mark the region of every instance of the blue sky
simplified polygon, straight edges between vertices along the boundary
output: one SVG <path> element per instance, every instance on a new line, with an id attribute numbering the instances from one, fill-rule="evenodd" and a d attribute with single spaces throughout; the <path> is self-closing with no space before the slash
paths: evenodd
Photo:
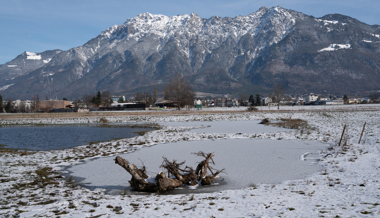
<path id="1" fill-rule="evenodd" d="M 215 15 L 223 17 L 234 17 L 238 15 L 246 15 L 255 11 L 262 7 L 280 6 L 285 8 L 294 10 L 317 17 L 328 14 L 337 13 L 349 16 L 368 24 L 380 24 L 380 0 L 374 0 L 298 0 L 289 0 L 285 1 L 275 0 L 194 0 L 190 1 L 172 0 L 141 0 L 137 1 L 121 0 L 67 0 L 63 1 L 41 0 L 1 0 L 0 5 L 0 64 L 6 63 L 25 51 L 38 52 L 55 49 L 67 50 L 74 47 L 80 46 L 98 35 L 104 30 L 116 24 L 122 24 L 127 19 L 146 12 L 171 16 L 181 14 L 188 14 L 194 12 L 205 19 Z"/>

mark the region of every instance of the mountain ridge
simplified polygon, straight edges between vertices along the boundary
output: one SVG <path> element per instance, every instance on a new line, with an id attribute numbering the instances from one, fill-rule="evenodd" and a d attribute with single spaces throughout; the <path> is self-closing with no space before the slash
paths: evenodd
<path id="1" fill-rule="evenodd" d="M 0 66 L 0 92 L 13 97 L 27 98 L 31 95 L 54 97 L 72 97 L 76 98 L 99 91 L 108 90 L 116 94 L 130 94 L 137 90 L 151 91 L 154 84 L 161 86 L 178 72 L 187 77 L 195 90 L 225 93 L 252 89 L 269 91 L 274 83 L 283 82 L 289 92 L 303 93 L 308 92 L 343 93 L 362 93 L 367 91 L 380 89 L 379 85 L 372 81 L 380 81 L 380 60 L 377 56 L 380 50 L 380 28 L 376 25 L 370 26 L 350 17 L 338 14 L 326 15 L 321 18 L 315 18 L 299 12 L 278 7 L 262 8 L 246 16 L 201 18 L 195 13 L 174 16 L 156 15 L 145 13 L 126 20 L 123 24 L 112 26 L 81 46 L 55 53 L 47 63 L 40 63 L 36 69 L 25 70 L 18 74 L 10 72 L 8 65 L 12 65 L 17 58 Z"/>

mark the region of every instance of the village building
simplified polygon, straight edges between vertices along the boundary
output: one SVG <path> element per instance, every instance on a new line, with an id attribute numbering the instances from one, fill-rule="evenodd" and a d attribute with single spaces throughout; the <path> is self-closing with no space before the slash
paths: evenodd
<path id="1" fill-rule="evenodd" d="M 160 99 L 153 104 L 157 106 L 157 107 L 164 108 L 177 108 L 178 106 L 178 101 L 174 101 L 163 98 Z"/>
<path id="2" fill-rule="evenodd" d="M 349 99 L 348 102 L 350 104 L 360 104 L 360 100 L 358 99 Z"/>
<path id="3" fill-rule="evenodd" d="M 113 103 L 114 102 L 119 102 L 120 98 L 124 103 L 126 100 L 126 99 L 124 95 L 119 95 L 121 96 L 112 96 Z"/>
<path id="4" fill-rule="evenodd" d="M 319 96 L 313 93 L 311 93 L 306 97 L 305 102 L 306 105 L 314 104 L 316 101 L 317 103 L 318 97 Z"/>
<path id="5" fill-rule="evenodd" d="M 45 109 L 49 109 L 49 110 L 54 108 L 58 109 L 71 108 L 73 106 L 70 101 L 64 100 L 41 100 L 36 103 L 36 107 L 37 111 Z"/>
<path id="6" fill-rule="evenodd" d="M 344 102 L 343 98 L 339 98 L 335 99 L 332 99 L 325 102 L 326 105 L 343 105 L 344 103 Z"/>
<path id="7" fill-rule="evenodd" d="M 237 106 L 239 105 L 238 101 L 234 100 L 236 99 L 230 98 L 217 98 L 219 99 L 214 99 L 214 105 L 212 106 L 217 107 L 230 107 Z"/>
<path id="8" fill-rule="evenodd" d="M 292 104 L 295 105 L 304 105 L 304 101 L 305 102 L 303 98 L 299 97 L 301 98 L 299 98 Z"/>
<path id="9" fill-rule="evenodd" d="M 266 97 L 262 98 L 262 104 L 263 106 L 267 106 L 272 103 L 272 99 L 269 97 Z"/>

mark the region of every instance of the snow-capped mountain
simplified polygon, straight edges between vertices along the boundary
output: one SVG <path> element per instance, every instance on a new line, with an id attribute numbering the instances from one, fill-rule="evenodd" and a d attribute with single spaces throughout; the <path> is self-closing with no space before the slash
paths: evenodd
<path id="1" fill-rule="evenodd" d="M 239 93 L 270 89 L 275 82 L 282 81 L 287 87 L 288 91 L 303 92 L 354 93 L 380 89 L 380 62 L 380 26 L 370 26 L 344 15 L 327 15 L 319 19 L 297 12 L 279 7 L 263 8 L 246 16 L 228 17 L 212 17 L 208 19 L 201 18 L 195 13 L 175 16 L 153 15 L 149 13 L 140 14 L 120 25 L 116 25 L 104 31 L 100 35 L 81 46 L 65 51 L 57 51 L 50 57 L 43 57 L 42 54 L 25 53 L 10 62 L 0 66 L 0 92 L 15 98 L 29 98 L 33 95 L 53 97 L 78 97 L 104 90 L 108 90 L 116 94 L 150 91 L 155 83 L 161 86 L 177 73 L 181 73 L 189 79 L 195 90 L 222 93 L 232 92 Z M 16 60 L 25 55 L 27 61 L 36 61 L 36 65 L 23 66 L 21 71 L 12 66 L 22 64 Z"/>
<path id="2" fill-rule="evenodd" d="M 60 52 L 62 51 L 60 50 L 54 50 L 50 51 L 46 51 L 41 53 L 28 52 L 25 52 L 18 56 L 13 60 L 3 65 L 0 65 L 0 78 L 3 80 L 12 80 L 17 77 L 22 75 L 27 74 L 32 71 L 42 67 L 48 63 L 49 63 L 53 56 L 54 56 Z"/>

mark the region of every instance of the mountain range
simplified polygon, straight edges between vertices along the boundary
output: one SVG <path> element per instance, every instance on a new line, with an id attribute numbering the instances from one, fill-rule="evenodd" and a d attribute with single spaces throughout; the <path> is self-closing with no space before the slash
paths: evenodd
<path id="1" fill-rule="evenodd" d="M 35 96 L 54 98 L 79 98 L 86 94 L 94 94 L 98 91 L 108 90 L 113 94 L 132 94 L 138 92 L 152 92 L 154 84 L 161 90 L 168 80 L 179 73 L 187 78 L 195 91 L 214 93 L 243 93 L 250 94 L 270 92 L 274 84 L 281 83 L 285 86 L 286 92 L 303 94 L 311 92 L 325 94 L 360 94 L 380 90 L 380 25 L 368 25 L 350 17 L 338 14 L 332 14 L 317 18 L 295 11 L 279 7 L 263 8 L 246 16 L 201 18 L 196 13 L 174 16 L 156 15 L 145 13 L 126 20 L 123 24 L 113 26 L 81 46 L 64 51 L 60 50 L 53 50 L 40 53 L 24 52 L 11 61 L 0 66 L 0 92 L 3 96 L 21 99 L 29 99 Z"/>

